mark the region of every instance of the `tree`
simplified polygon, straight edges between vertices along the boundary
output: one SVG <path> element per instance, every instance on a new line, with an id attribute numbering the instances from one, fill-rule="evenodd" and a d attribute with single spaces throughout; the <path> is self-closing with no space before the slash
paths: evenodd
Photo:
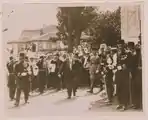
<path id="1" fill-rule="evenodd" d="M 110 11 L 103 12 L 99 12 L 97 17 L 94 19 L 93 20 L 92 24 L 87 28 L 89 29 L 86 29 L 85 33 L 88 35 L 92 36 L 93 39 L 92 39 L 96 44 L 101 45 L 99 44 L 103 42 L 101 41 L 106 41 L 104 42 L 108 45 L 111 45 L 112 46 L 116 44 L 117 40 L 121 38 L 121 28 L 120 11 L 120 6 L 118 9 L 112 12 Z"/>
<path id="2" fill-rule="evenodd" d="M 92 22 L 96 15 L 97 15 L 94 7 L 60 7 L 57 14 L 58 24 L 59 22 L 57 29 L 58 27 L 58 31 L 57 36 L 63 41 L 67 44 L 68 44 L 69 51 L 72 51 L 72 49 L 74 45 L 77 46 L 80 44 L 80 40 L 81 34 L 84 30 L 88 28 L 91 22 Z"/>

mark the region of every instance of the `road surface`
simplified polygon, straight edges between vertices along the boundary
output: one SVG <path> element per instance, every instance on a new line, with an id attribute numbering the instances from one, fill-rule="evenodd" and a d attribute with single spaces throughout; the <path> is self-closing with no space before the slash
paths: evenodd
<path id="1" fill-rule="evenodd" d="M 20 106 L 18 107 L 14 107 L 14 101 L 8 101 L 7 103 L 7 107 L 6 111 L 8 116 L 11 117 L 30 117 L 49 116 L 70 116 L 89 115 L 98 115 L 103 114 L 100 112 L 113 112 L 118 110 L 116 110 L 116 106 L 115 104 L 111 105 L 106 105 L 102 99 L 104 98 L 103 93 L 97 94 L 88 94 L 87 91 L 89 89 L 83 89 L 78 89 L 77 94 L 77 96 L 72 98 L 73 99 L 67 99 L 67 94 L 66 90 L 61 90 L 63 91 L 56 92 L 53 90 L 46 91 L 43 95 L 39 95 L 36 93 L 32 94 L 30 97 L 29 102 L 28 104 L 24 104 L 24 100 L 22 95 L 21 98 Z M 127 110 L 129 111 L 133 111 L 135 110 Z M 139 111 L 134 111 L 136 112 L 140 113 Z M 97 88 L 96 91 L 98 90 Z"/>

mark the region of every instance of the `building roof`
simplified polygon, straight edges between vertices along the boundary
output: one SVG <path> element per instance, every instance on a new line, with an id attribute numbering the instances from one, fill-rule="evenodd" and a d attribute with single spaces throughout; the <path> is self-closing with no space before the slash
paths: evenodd
<path id="1" fill-rule="evenodd" d="M 19 40 L 25 41 L 27 37 L 27 41 L 29 38 L 29 40 L 33 38 L 34 37 L 39 37 L 40 36 L 40 32 L 42 31 L 39 30 L 23 30 L 19 38 Z"/>
<path id="2" fill-rule="evenodd" d="M 32 38 L 31 41 L 39 41 L 50 40 L 50 38 L 56 38 L 57 37 L 55 32 L 49 32 L 51 33 L 47 33 L 35 38 Z"/>
<path id="3" fill-rule="evenodd" d="M 45 34 L 51 32 L 57 32 L 57 28 L 56 25 L 46 25 L 48 26 L 44 25 L 43 28 L 40 29 L 43 30 L 44 35 Z"/>
<path id="4" fill-rule="evenodd" d="M 31 30 L 23 30 L 19 38 L 19 40 L 13 40 L 8 42 L 8 44 L 15 43 L 22 43 L 34 41 L 36 40 L 39 41 L 49 40 L 51 38 L 56 38 L 57 36 L 56 37 L 57 30 L 56 25 L 46 25 L 48 26 L 43 26 L 43 28 Z M 41 32 L 43 32 L 42 36 L 41 33 Z"/>
<path id="5" fill-rule="evenodd" d="M 44 34 L 51 33 L 56 33 L 57 31 L 56 25 L 46 25 L 48 26 L 44 25 L 43 28 L 31 30 L 23 30 L 21 34 L 19 39 L 24 41 L 25 39 L 26 41 L 26 38 L 30 40 L 35 38 L 40 37 L 41 33 L 44 35 Z"/>

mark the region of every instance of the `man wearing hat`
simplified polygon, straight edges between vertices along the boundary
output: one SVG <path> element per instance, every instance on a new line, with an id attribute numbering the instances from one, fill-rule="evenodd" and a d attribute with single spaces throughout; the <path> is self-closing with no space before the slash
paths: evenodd
<path id="1" fill-rule="evenodd" d="M 13 100 L 15 95 L 16 87 L 16 82 L 15 81 L 16 79 L 14 67 L 15 67 L 15 62 L 13 57 L 11 55 L 10 60 L 7 64 L 8 73 L 9 73 L 8 77 L 8 81 L 9 95 L 10 99 Z"/>
<path id="2" fill-rule="evenodd" d="M 134 42 L 129 42 L 128 45 L 129 50 L 128 55 L 128 68 L 130 72 L 131 76 L 131 95 L 132 101 L 131 101 L 134 107 L 135 105 L 136 107 L 136 101 L 137 97 L 136 99 L 137 93 L 136 91 L 137 87 L 136 83 L 135 79 L 136 81 L 136 77 L 138 66 L 138 56 L 137 51 L 136 51 Z"/>
<path id="3" fill-rule="evenodd" d="M 55 87 L 58 92 L 61 88 L 62 79 L 58 76 L 59 70 L 62 63 L 62 62 L 59 58 L 59 54 L 57 53 L 54 54 L 54 58 L 55 59 L 51 60 L 51 64 L 53 65 L 53 70 L 51 72 L 51 81 L 53 82 L 53 86 Z"/>
<path id="4" fill-rule="evenodd" d="M 37 80 L 38 70 L 38 68 L 35 61 L 33 57 L 30 57 L 30 62 L 29 63 L 31 71 L 31 77 L 30 75 L 31 79 L 31 90 L 32 92 L 37 89 L 38 85 L 37 82 L 38 84 Z"/>
<path id="5" fill-rule="evenodd" d="M 24 53 L 20 53 L 19 60 L 19 62 L 17 63 L 15 67 L 15 71 L 17 78 L 17 86 L 16 101 L 15 106 L 18 106 L 19 105 L 21 92 L 22 91 L 24 92 L 24 96 L 25 102 L 26 104 L 28 100 L 29 88 L 28 90 L 29 86 L 29 73 L 28 69 L 29 65 L 27 61 L 25 61 L 25 55 Z"/>
<path id="6" fill-rule="evenodd" d="M 118 104 L 117 109 L 124 110 L 128 109 L 127 108 L 128 103 L 129 105 L 129 93 L 130 95 L 129 90 L 129 86 L 130 80 L 129 71 L 127 67 L 128 61 L 128 57 L 126 53 L 120 49 L 119 49 L 117 53 L 117 72 L 115 74 L 116 91 L 116 92 L 119 105 Z"/>

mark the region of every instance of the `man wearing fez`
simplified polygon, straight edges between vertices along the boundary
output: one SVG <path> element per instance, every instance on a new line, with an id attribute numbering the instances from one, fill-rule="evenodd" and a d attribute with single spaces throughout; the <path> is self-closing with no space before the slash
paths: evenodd
<path id="1" fill-rule="evenodd" d="M 135 94 L 136 88 L 135 89 L 136 85 L 135 79 L 138 65 L 138 61 L 137 54 L 135 49 L 135 45 L 134 42 L 128 42 L 128 54 L 127 52 L 128 56 L 127 66 L 130 72 L 131 76 L 131 95 L 132 101 L 131 101 L 134 106 L 135 102 L 135 96 L 136 92 Z"/>
<path id="2" fill-rule="evenodd" d="M 40 94 L 43 94 L 45 88 L 46 76 L 46 71 L 44 59 L 44 58 L 43 54 L 41 57 L 40 55 L 40 58 L 38 62 L 37 61 L 38 70 L 39 68 L 38 77 L 38 82 L 39 90 Z"/>
<path id="3" fill-rule="evenodd" d="M 17 78 L 17 86 L 16 101 L 15 106 L 18 106 L 19 105 L 21 92 L 22 90 L 24 93 L 25 102 L 26 104 L 28 100 L 29 88 L 28 90 L 29 86 L 29 74 L 30 74 L 28 70 L 29 65 L 27 61 L 25 61 L 25 55 L 24 53 L 20 53 L 19 60 L 20 61 L 16 64 L 15 69 L 16 74 Z"/>
<path id="4" fill-rule="evenodd" d="M 124 110 L 126 110 L 127 106 L 129 103 L 129 78 L 130 78 L 129 75 L 129 70 L 127 68 L 127 55 L 124 51 L 123 52 L 120 48 L 117 53 L 118 58 L 117 59 L 117 72 L 115 74 L 116 91 L 116 92 L 119 105 L 118 104 L 117 109 Z"/>
<path id="5" fill-rule="evenodd" d="M 8 75 L 9 73 L 8 77 L 8 81 L 9 95 L 10 99 L 13 100 L 15 95 L 16 87 L 16 83 L 15 79 L 16 81 L 15 71 L 14 66 L 15 68 L 15 62 L 13 57 L 10 57 L 10 61 L 7 63 Z"/>
<path id="6" fill-rule="evenodd" d="M 122 38 L 121 40 L 118 40 L 117 44 L 117 48 L 123 50 L 124 48 L 125 42 Z"/>

